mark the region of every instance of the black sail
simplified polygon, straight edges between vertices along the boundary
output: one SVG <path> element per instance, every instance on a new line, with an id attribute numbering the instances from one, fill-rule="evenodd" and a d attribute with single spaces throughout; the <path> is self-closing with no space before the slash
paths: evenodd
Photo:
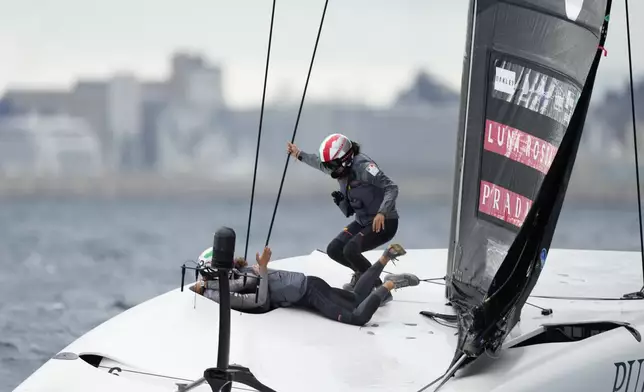
<path id="1" fill-rule="evenodd" d="M 515 324 L 545 262 L 576 156 L 608 25 L 611 0 L 471 0 L 471 15 L 464 70 L 454 192 L 454 201 L 447 273 L 447 294 L 457 313 L 459 322 L 459 351 L 475 358 L 485 349 L 496 349 Z"/>

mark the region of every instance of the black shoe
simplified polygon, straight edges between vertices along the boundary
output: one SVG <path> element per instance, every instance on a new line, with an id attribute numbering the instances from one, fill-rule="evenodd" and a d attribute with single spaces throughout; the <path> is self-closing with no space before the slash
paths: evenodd
<path id="1" fill-rule="evenodd" d="M 343 289 L 349 291 L 353 291 L 354 288 L 357 282 L 361 275 L 361 273 L 355 272 L 354 273 L 350 281 L 350 282 L 343 285 Z"/>

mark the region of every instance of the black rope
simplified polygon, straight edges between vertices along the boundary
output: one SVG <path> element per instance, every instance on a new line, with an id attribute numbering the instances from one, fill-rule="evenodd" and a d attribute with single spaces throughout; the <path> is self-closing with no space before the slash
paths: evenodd
<path id="1" fill-rule="evenodd" d="M 323 25 L 328 4 L 328 0 L 326 0 L 323 11 L 311 60 L 299 108 L 291 140 L 291 143 L 294 143 L 305 98 L 311 74 Z M 268 246 L 272 230 L 284 183 L 289 161 L 290 154 L 287 154 L 286 161 L 283 172 L 278 193 L 273 212 L 265 245 Z"/>
<path id="2" fill-rule="evenodd" d="M 98 368 L 106 369 L 110 370 L 114 369 L 114 371 L 119 373 L 113 373 L 116 374 L 123 372 L 156 377 L 174 380 L 189 382 L 193 383 L 196 381 L 192 380 L 178 377 L 170 376 L 166 376 L 166 375 L 134 370 L 130 369 L 123 369 L 117 366 L 98 366 Z M 249 389 L 241 387 L 233 386 L 232 385 L 232 389 L 247 391 L 254 391 L 254 389 Z"/>
<path id="3" fill-rule="evenodd" d="M 541 314 L 545 316 L 550 315 L 554 312 L 553 311 L 552 308 L 544 308 L 540 306 L 536 305 L 526 301 L 525 304 L 528 305 L 529 305 L 538 309 L 541 310 Z"/>
<path id="4" fill-rule="evenodd" d="M 458 328 L 457 321 L 457 315 L 442 314 L 428 311 L 421 311 L 420 314 L 424 316 L 429 318 L 440 325 L 452 328 Z"/>
<path id="5" fill-rule="evenodd" d="M 640 238 L 640 247 L 642 260 L 643 282 L 643 286 L 641 290 L 644 290 L 644 238 L 642 216 L 640 181 L 638 155 L 638 148 L 636 128 L 636 119 L 634 89 L 632 62 L 629 15 L 628 0 L 625 0 L 627 34 L 628 57 L 630 80 L 631 106 L 633 129 L 635 160 L 636 179 L 638 203 L 638 211 Z"/>
<path id="6" fill-rule="evenodd" d="M 449 367 L 443 374 L 422 388 L 417 391 L 418 392 L 422 392 L 426 390 L 430 387 L 434 385 L 435 383 L 439 381 L 446 376 L 449 371 Z"/>
<path id="7" fill-rule="evenodd" d="M 255 191 L 260 145 L 262 130 L 264 111 L 266 91 L 269 66 L 271 48 L 272 44 L 272 37 L 274 20 L 276 0 L 273 0 L 269 35 L 265 69 L 264 83 L 262 95 L 259 126 L 257 138 L 256 152 L 255 159 L 251 195 L 249 213 L 244 254 L 244 258 L 246 261 L 248 249 L 250 233 Z"/>
<path id="8" fill-rule="evenodd" d="M 443 282 L 440 282 L 438 281 L 445 280 L 445 277 L 439 277 L 441 278 L 436 278 L 420 279 L 420 282 L 422 282 L 434 284 L 441 285 L 445 286 L 447 284 Z"/>
<path id="9" fill-rule="evenodd" d="M 179 377 L 169 376 L 166 375 L 147 372 L 134 370 L 130 369 L 123 369 L 118 366 L 104 366 L 99 365 L 98 368 L 112 370 L 119 373 L 124 372 L 137 374 L 169 379 L 176 380 L 191 382 L 195 382 L 192 380 Z"/>

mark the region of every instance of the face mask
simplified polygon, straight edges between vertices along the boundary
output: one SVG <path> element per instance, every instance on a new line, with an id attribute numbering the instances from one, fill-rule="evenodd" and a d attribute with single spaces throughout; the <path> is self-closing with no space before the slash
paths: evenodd
<path id="1" fill-rule="evenodd" d="M 333 179 L 337 179 L 345 176 L 346 171 L 347 173 L 347 168 L 343 167 L 341 167 L 330 173 L 332 174 L 330 174 Z"/>
<path id="2" fill-rule="evenodd" d="M 332 178 L 336 179 L 344 177 L 350 173 L 350 169 L 352 161 L 351 156 L 347 156 L 344 161 L 335 160 L 330 162 L 325 163 L 324 165 L 328 170 L 332 170 L 330 174 Z"/>

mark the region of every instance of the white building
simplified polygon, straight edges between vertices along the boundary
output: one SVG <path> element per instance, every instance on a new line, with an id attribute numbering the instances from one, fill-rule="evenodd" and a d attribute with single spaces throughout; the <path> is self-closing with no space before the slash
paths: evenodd
<path id="1" fill-rule="evenodd" d="M 108 163 L 110 168 L 115 170 L 141 167 L 141 133 L 143 126 L 142 88 L 138 80 L 133 75 L 121 74 L 115 76 L 109 81 L 107 91 L 107 114 L 106 119 L 109 137 L 112 139 L 108 141 L 110 155 Z"/>
<path id="2" fill-rule="evenodd" d="M 102 159 L 99 141 L 94 131 L 85 120 L 67 115 L 32 115 L 6 117 L 0 120 L 0 173 L 9 176 L 21 176 L 25 175 L 48 176 L 78 175 L 83 176 L 99 175 L 102 171 Z"/>
<path id="3" fill-rule="evenodd" d="M 206 59 L 198 55 L 186 53 L 176 53 L 172 59 L 172 74 L 169 82 L 171 95 L 173 103 L 183 103 L 204 109 L 216 110 L 225 106 L 223 91 L 222 72 L 220 67 L 209 63 Z"/>
<path id="4" fill-rule="evenodd" d="M 158 158 L 157 167 L 161 172 L 169 174 L 185 174 L 194 173 L 199 170 L 196 164 L 196 156 L 206 135 L 212 132 L 213 121 L 212 112 L 186 105 L 175 104 L 164 110 L 157 120 L 157 132 Z M 225 140 L 219 142 L 225 152 Z M 213 164 L 218 159 L 213 156 Z"/>
<path id="5" fill-rule="evenodd" d="M 218 125 L 217 116 L 225 106 L 222 82 L 222 73 L 220 68 L 209 64 L 202 57 L 183 53 L 173 56 L 172 73 L 170 83 L 171 91 L 169 103 L 157 119 L 156 132 L 158 152 L 157 161 L 157 169 L 167 174 L 181 174 L 219 177 L 227 171 L 220 168 L 231 164 L 231 160 L 235 158 L 224 130 Z"/>
<path id="6" fill-rule="evenodd" d="M 192 71 L 187 77 L 186 84 L 186 100 L 190 105 L 202 108 L 208 110 L 216 110 L 222 108 L 224 105 L 221 71 L 217 68 L 205 68 Z"/>

